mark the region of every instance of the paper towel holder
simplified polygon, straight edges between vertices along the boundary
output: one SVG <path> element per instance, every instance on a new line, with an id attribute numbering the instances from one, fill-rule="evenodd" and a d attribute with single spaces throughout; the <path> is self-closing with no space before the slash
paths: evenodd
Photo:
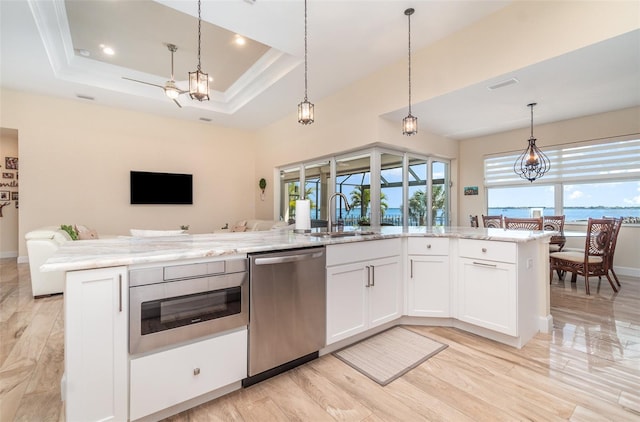
<path id="1" fill-rule="evenodd" d="M 259 181 L 259 187 L 261 190 L 261 200 L 264 201 L 264 197 L 265 191 L 267 184 L 266 180 L 263 178 L 262 177 Z"/>

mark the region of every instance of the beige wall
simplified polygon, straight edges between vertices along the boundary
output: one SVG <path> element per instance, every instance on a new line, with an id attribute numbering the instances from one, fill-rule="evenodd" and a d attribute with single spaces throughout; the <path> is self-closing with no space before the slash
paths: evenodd
<path id="1" fill-rule="evenodd" d="M 254 135 L 250 132 L 217 127 L 207 124 L 171 119 L 71 100 L 65 100 L 4 90 L 2 94 L 2 126 L 16 128 L 19 134 L 21 195 L 20 202 L 20 257 L 27 256 L 23 238 L 27 231 L 46 225 L 83 224 L 96 229 L 99 234 L 124 235 L 132 228 L 161 229 L 178 229 L 180 225 L 188 224 L 192 233 L 210 232 L 228 223 L 255 215 L 253 196 L 258 196 L 257 180 L 254 175 L 254 156 L 251 152 Z M 130 170 L 190 173 L 194 175 L 194 205 L 129 205 L 129 174 Z"/>
<path id="2" fill-rule="evenodd" d="M 19 209 L 15 208 L 18 201 L 11 200 L 7 201 L 2 200 L 0 203 L 10 203 L 2 208 L 2 213 L 3 217 L 0 217 L 0 258 L 14 257 L 18 256 L 18 241 Z M 0 173 L 10 173 L 14 175 L 14 179 L 7 179 L 0 177 L 0 191 L 19 192 L 18 170 L 8 170 L 5 166 L 5 157 L 19 157 L 17 131 L 13 130 L 4 129 L 0 131 Z"/>
<path id="3" fill-rule="evenodd" d="M 523 1 L 514 3 L 483 20 L 412 54 L 412 96 L 415 104 L 565 53 L 639 28 L 640 3 L 634 1 L 552 2 Z M 459 155 L 457 142 L 432 135 L 421 129 L 417 136 L 408 137 L 400 135 L 400 121 L 391 122 L 378 116 L 407 107 L 407 62 L 403 59 L 348 86 L 332 96 L 313 101 L 313 77 L 310 77 L 310 101 L 315 102 L 315 122 L 309 126 L 298 125 L 295 115 L 296 104 L 291 105 L 292 113 L 285 118 L 259 131 L 256 147 L 256 176 L 266 178 L 271 189 L 267 193 L 265 201 L 256 201 L 257 216 L 272 217 L 273 211 L 274 167 L 350 149 L 375 142 L 389 143 L 427 154 L 455 158 Z M 455 180 L 459 172 L 457 166 L 467 165 L 463 159 L 452 161 L 454 194 L 463 183 Z M 454 195 L 452 203 L 452 218 L 456 221 L 462 214 L 457 209 L 458 195 Z M 419 122 L 426 122 L 430 116 L 419 116 Z"/>
<path id="4" fill-rule="evenodd" d="M 523 150 L 530 135 L 528 128 L 460 141 L 459 159 L 462 164 L 458 175 L 460 186 L 479 186 L 478 196 L 465 196 L 458 191 L 459 211 L 458 225 L 468 226 L 468 216 L 486 214 L 487 206 L 486 190 L 483 184 L 484 175 L 483 160 L 485 155 L 511 151 Z M 603 138 L 609 138 L 631 134 L 640 134 L 640 107 L 627 109 L 544 125 L 535 125 L 535 135 L 537 139 L 537 145 L 543 149 L 547 146 Z M 637 252 L 640 248 L 640 226 L 629 227 L 623 225 L 619 236 L 615 259 L 616 267 L 629 268 L 627 272 L 640 277 L 640 266 Z M 584 224 L 566 228 L 569 230 L 585 230 Z M 580 241 L 572 239 L 569 246 L 576 247 Z"/>

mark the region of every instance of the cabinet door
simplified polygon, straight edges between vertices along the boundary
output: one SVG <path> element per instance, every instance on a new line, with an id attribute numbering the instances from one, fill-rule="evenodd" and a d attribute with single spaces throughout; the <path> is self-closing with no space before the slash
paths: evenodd
<path id="1" fill-rule="evenodd" d="M 125 267 L 68 272 L 66 278 L 65 301 L 65 409 L 67 421 L 120 421 L 127 420 L 128 371 L 127 367 L 128 357 L 127 341 L 128 315 L 128 292 L 127 273 Z"/>
<path id="2" fill-rule="evenodd" d="M 370 286 L 366 289 L 368 294 L 369 302 L 368 308 L 369 312 L 369 329 L 400 317 L 402 313 L 402 274 L 400 262 L 400 257 L 397 256 L 373 261 L 367 264 L 371 267 L 368 271 L 370 275 Z"/>
<path id="3" fill-rule="evenodd" d="M 364 331 L 367 327 L 366 318 L 366 294 L 367 274 L 363 263 L 340 265 L 327 268 L 327 345 Z"/>
<path id="4" fill-rule="evenodd" d="M 513 336 L 517 336 L 517 322 L 516 307 L 517 284 L 515 264 L 510 264 L 466 258 L 460 258 L 458 299 L 458 318 L 463 321 Z"/>
<path id="5" fill-rule="evenodd" d="M 440 317 L 450 317 L 450 281 L 449 256 L 442 256 L 410 255 L 408 267 L 408 315 L 413 316 Z"/>

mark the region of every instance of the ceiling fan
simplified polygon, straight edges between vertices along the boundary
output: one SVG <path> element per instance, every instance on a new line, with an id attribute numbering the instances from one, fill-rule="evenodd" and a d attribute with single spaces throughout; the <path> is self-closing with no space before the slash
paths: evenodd
<path id="1" fill-rule="evenodd" d="M 189 91 L 185 91 L 178 88 L 175 82 L 174 75 L 174 62 L 173 58 L 174 54 L 177 50 L 177 46 L 173 44 L 167 44 L 167 48 L 171 53 L 171 75 L 170 80 L 165 83 L 164 85 L 160 85 L 152 83 L 134 79 L 126 77 L 121 77 L 124 79 L 148 85 L 159 87 L 163 89 L 167 97 L 173 100 L 178 107 L 182 108 L 181 104 L 177 101 L 177 97 L 181 94 L 187 93 Z"/>

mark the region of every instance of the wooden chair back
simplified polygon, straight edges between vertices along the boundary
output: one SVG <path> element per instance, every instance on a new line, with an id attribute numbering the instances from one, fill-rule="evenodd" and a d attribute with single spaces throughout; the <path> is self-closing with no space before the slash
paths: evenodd
<path id="1" fill-rule="evenodd" d="M 542 230 L 543 226 L 543 220 L 541 217 L 535 218 L 514 218 L 504 217 L 504 224 L 506 229 L 515 230 Z"/>
<path id="2" fill-rule="evenodd" d="M 494 216 L 487 215 L 489 216 L 482 215 L 483 224 L 485 228 L 502 228 L 503 226 L 503 216 L 501 215 L 492 215 Z"/>
<path id="3" fill-rule="evenodd" d="M 470 226 L 475 228 L 479 227 L 478 215 L 471 215 L 469 216 L 470 222 Z"/>
<path id="4" fill-rule="evenodd" d="M 620 282 L 614 270 L 614 256 L 617 242 L 617 238 L 623 221 L 623 217 L 618 218 L 614 220 L 613 233 L 608 252 L 607 267 L 608 271 L 613 275 L 614 279 L 618 286 L 621 286 Z"/>
<path id="5" fill-rule="evenodd" d="M 564 229 L 565 215 L 559 215 L 555 216 L 543 216 L 543 229 L 546 231 L 554 231 L 562 233 Z M 564 246 L 566 241 L 565 237 L 562 234 L 551 236 L 550 245 L 557 245 L 556 250 L 562 250 Z"/>
<path id="6" fill-rule="evenodd" d="M 589 218 L 587 229 L 587 236 L 585 244 L 585 261 L 587 261 L 589 256 L 598 256 L 602 257 L 604 262 L 608 259 L 608 255 L 613 238 L 614 230 L 614 220 L 610 219 L 597 219 Z"/>

